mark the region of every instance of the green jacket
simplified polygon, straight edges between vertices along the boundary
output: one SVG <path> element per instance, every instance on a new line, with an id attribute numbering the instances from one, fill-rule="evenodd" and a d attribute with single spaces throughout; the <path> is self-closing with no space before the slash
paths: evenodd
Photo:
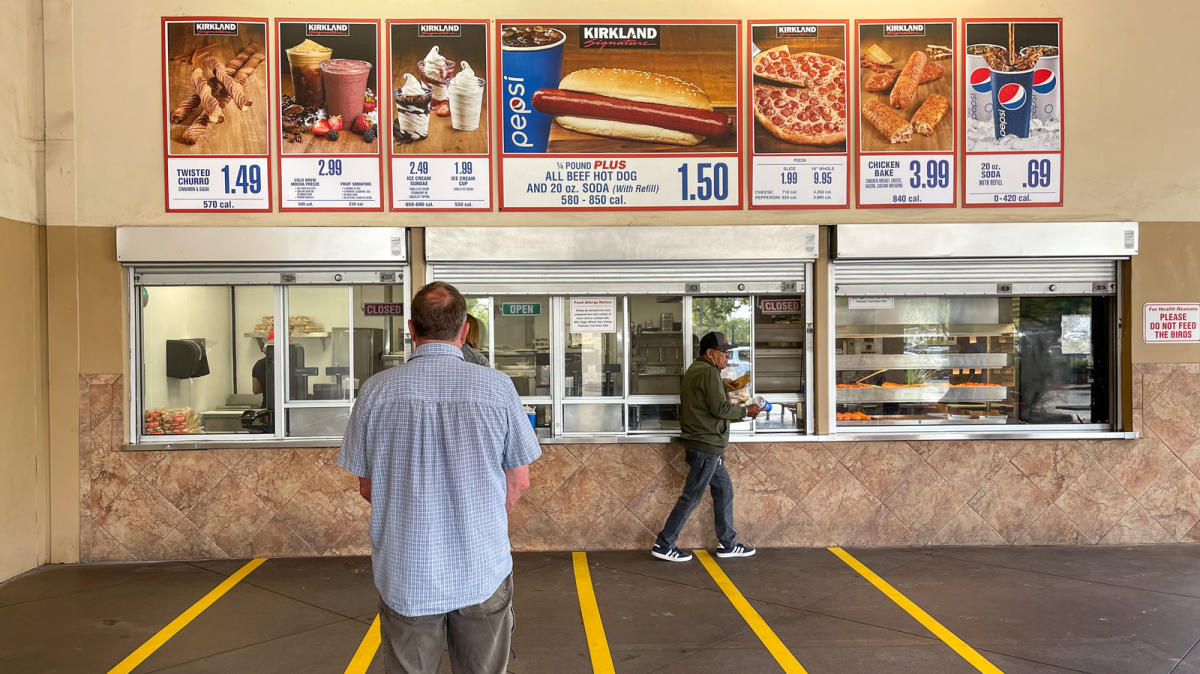
<path id="1" fill-rule="evenodd" d="M 683 376 L 681 386 L 681 438 L 685 445 L 712 454 L 722 455 L 728 443 L 730 422 L 743 419 L 746 415 L 746 407 L 729 402 L 721 380 L 719 370 L 710 362 L 702 358 L 693 362 Z"/>

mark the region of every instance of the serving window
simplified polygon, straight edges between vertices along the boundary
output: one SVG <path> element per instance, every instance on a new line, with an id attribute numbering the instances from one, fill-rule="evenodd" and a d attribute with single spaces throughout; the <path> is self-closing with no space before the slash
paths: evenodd
<path id="1" fill-rule="evenodd" d="M 407 351 L 404 270 L 307 270 L 299 272 L 234 269 L 159 269 L 135 269 L 131 275 L 131 332 L 136 337 L 131 362 L 133 402 L 130 439 L 136 444 L 187 441 L 338 438 L 343 434 L 357 391 L 368 377 L 405 360 Z"/>
<path id="2" fill-rule="evenodd" d="M 1020 427 L 1048 430 L 1111 430 L 1116 413 L 1116 301 L 1115 262 L 1074 260 L 1015 263 L 964 263 L 960 269 L 911 267 L 906 279 L 884 280 L 882 276 L 900 271 L 865 264 L 835 265 L 837 288 L 834 300 L 835 332 L 833 343 L 835 424 L 838 431 L 937 430 L 1005 431 Z M 1018 279 L 1014 282 L 993 282 L 997 278 Z"/>

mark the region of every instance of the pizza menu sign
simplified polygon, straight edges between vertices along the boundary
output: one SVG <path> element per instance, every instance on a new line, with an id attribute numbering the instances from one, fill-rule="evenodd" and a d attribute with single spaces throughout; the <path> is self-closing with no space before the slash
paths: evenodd
<path id="1" fill-rule="evenodd" d="M 276 189 L 281 211 L 382 211 L 508 211 L 619 211 L 769 209 L 946 207 L 963 206 L 1062 206 L 1063 175 L 1062 19 L 930 19 L 725 21 L 709 20 L 626 21 L 291 19 L 262 19 L 215 17 L 162 18 L 165 205 L 169 212 L 271 212 Z"/>

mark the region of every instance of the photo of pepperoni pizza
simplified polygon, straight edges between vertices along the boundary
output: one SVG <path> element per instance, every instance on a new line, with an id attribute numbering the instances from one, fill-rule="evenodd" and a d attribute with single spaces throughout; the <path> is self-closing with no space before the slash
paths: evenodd
<path id="1" fill-rule="evenodd" d="M 761 51 L 752 58 L 752 110 L 757 124 L 773 138 L 791 145 L 805 145 L 844 151 L 847 129 L 847 71 L 844 59 L 832 55 L 802 50 L 783 44 Z M 756 144 L 756 152 L 784 151 L 795 152 L 795 148 L 773 150 Z"/>

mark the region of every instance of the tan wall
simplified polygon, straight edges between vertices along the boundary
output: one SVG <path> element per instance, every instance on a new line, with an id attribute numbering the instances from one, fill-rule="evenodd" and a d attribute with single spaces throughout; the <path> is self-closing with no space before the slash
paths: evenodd
<path id="1" fill-rule="evenodd" d="M 46 353 L 46 335 L 43 308 L 45 300 L 45 229 L 36 225 L 0 219 L 0 238 L 5 244 L 0 250 L 0 314 L 6 317 L 3 344 L 0 354 L 0 372 L 4 373 L 6 384 L 0 392 L 0 428 L 5 430 L 0 442 L 0 531 L 4 534 L 0 548 L 0 581 L 42 563 L 47 558 L 48 510 L 48 465 Z"/>
<path id="2" fill-rule="evenodd" d="M 0 23 L 0 44 L 4 44 L 5 66 L 0 72 L 0 90 L 6 93 L 0 97 L 0 118 L 5 121 L 4 149 L 0 156 L 0 216 L 23 222 L 40 223 L 44 218 L 43 186 L 44 182 L 44 101 L 42 37 L 42 2 L 38 0 L 12 0 L 4 5 L 5 18 Z"/>
<path id="3" fill-rule="evenodd" d="M 1013 0 L 1002 4 L 953 0 L 923 0 L 899 13 L 909 15 L 915 8 L 930 17 L 1061 15 L 1064 19 L 1064 86 L 1066 115 L 1065 208 L 1046 209 L 938 209 L 897 212 L 863 211 L 728 212 L 594 215 L 494 214 L 481 222 L 500 224 L 690 224 L 902 221 L 1127 219 L 1145 221 L 1187 221 L 1195 218 L 1195 198 L 1200 189 L 1200 164 L 1180 147 L 1193 137 L 1191 111 L 1200 104 L 1200 91 L 1180 84 L 1179 70 L 1163 64 L 1189 63 L 1194 26 L 1200 23 L 1200 2 L 1160 2 L 1151 7 L 1115 0 Z M 98 226 L 150 224 L 329 224 L 329 215 L 168 215 L 163 212 L 159 16 L 170 9 L 150 0 L 132 0 L 121 3 L 75 1 L 71 22 L 76 42 L 47 49 L 47 85 L 56 104 L 75 100 L 73 124 L 53 110 L 51 130 L 74 129 L 74 145 L 53 153 L 49 176 L 75 176 L 77 220 L 71 224 Z M 572 6 L 568 12 L 555 0 L 464 0 L 453 7 L 453 16 L 486 18 L 553 17 L 576 13 L 576 18 L 704 18 L 781 19 L 780 3 L 758 0 L 731 4 L 723 0 L 656 3 L 626 0 Z M 334 10 L 326 1 L 302 0 L 284 6 L 259 0 L 216 0 L 200 9 L 192 7 L 185 12 L 243 16 L 266 15 L 401 18 L 411 6 L 370 0 Z M 806 18 L 896 18 L 897 4 L 884 0 L 853 0 L 841 3 L 808 3 L 795 9 Z M 367 214 L 336 218 L 341 222 L 399 225 L 480 224 L 479 215 L 440 214 L 434 223 L 421 214 Z M 47 25 L 57 26 L 63 18 L 59 1 L 47 7 Z M 71 209 L 56 200 L 70 196 L 53 190 L 53 208 Z"/>
<path id="4" fill-rule="evenodd" d="M 1128 324 L 1131 334 L 1133 361 L 1140 363 L 1161 363 L 1200 362 L 1200 344 L 1177 344 L 1145 343 L 1143 329 L 1144 303 L 1200 302 L 1200 223 L 1192 222 L 1144 223 L 1140 229 L 1140 253 L 1132 262 L 1133 284 L 1131 290 L 1131 313 Z"/>

